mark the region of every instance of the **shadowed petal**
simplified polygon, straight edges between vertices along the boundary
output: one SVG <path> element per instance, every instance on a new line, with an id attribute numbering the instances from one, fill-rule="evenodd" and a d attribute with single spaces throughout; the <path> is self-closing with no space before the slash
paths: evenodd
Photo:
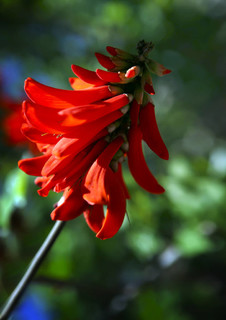
<path id="1" fill-rule="evenodd" d="M 124 181 L 122 171 L 122 167 L 121 163 L 118 163 L 118 168 L 117 172 L 114 173 L 116 174 L 121 185 L 124 191 L 124 194 L 126 199 L 130 199 L 130 195 L 128 191 L 127 187 Z"/>
<path id="2" fill-rule="evenodd" d="M 171 73 L 171 70 L 170 70 L 166 68 L 161 64 L 153 60 L 150 60 L 149 64 L 148 65 L 150 69 L 150 71 L 158 75 L 159 76 L 161 76 Z"/>
<path id="3" fill-rule="evenodd" d="M 76 126 L 72 131 L 64 136 L 55 146 L 53 150 L 54 155 L 59 158 L 63 157 L 71 153 L 77 153 L 81 151 L 90 141 L 94 139 L 96 140 L 108 134 L 106 127 L 111 123 L 112 123 L 124 115 L 118 110 L 117 110 L 93 122 L 84 124 L 80 126 Z"/>
<path id="4" fill-rule="evenodd" d="M 129 132 L 129 144 L 130 146 L 128 154 L 128 162 L 130 170 L 136 182 L 144 189 L 151 193 L 158 194 L 162 193 L 164 192 L 164 188 L 158 184 L 157 180 L 155 178 L 150 171 L 145 161 L 145 159 L 143 155 L 142 146 L 142 135 L 141 131 L 139 127 L 132 127 Z"/>
<path id="5" fill-rule="evenodd" d="M 92 104 L 89 105 L 79 106 L 72 108 L 63 110 L 59 112 L 60 117 L 61 116 L 65 116 L 65 120 L 62 120 L 62 124 L 65 126 L 71 126 L 71 124 L 76 123 L 76 124 L 92 122 L 98 119 L 103 117 L 108 114 L 113 112 L 121 108 L 129 103 L 129 99 L 127 94 L 122 94 L 112 98 Z"/>
<path id="6" fill-rule="evenodd" d="M 26 123 L 23 123 L 21 129 L 21 131 L 26 138 L 33 142 L 38 143 L 55 144 L 59 141 L 59 137 L 58 137 L 55 135 L 44 133 Z"/>
<path id="7" fill-rule="evenodd" d="M 105 218 L 104 214 L 103 207 L 102 205 L 91 205 L 93 206 L 89 206 L 84 213 L 84 217 L 90 229 L 96 233 L 100 230 L 103 224 Z"/>
<path id="8" fill-rule="evenodd" d="M 80 185 L 78 184 L 75 188 L 71 189 L 65 191 L 62 197 L 58 203 L 58 207 L 57 207 L 52 211 L 51 216 L 52 220 L 56 220 L 67 221 L 75 218 L 79 216 L 85 210 L 87 205 L 83 199 L 81 193 Z"/>
<path id="9" fill-rule="evenodd" d="M 155 114 L 155 108 L 153 104 L 149 102 L 146 106 L 141 109 L 140 114 L 140 127 L 143 135 L 143 139 L 148 145 L 151 150 L 156 153 L 159 157 L 168 161 L 169 155 L 168 151 L 161 137 L 157 124 Z"/>
<path id="10" fill-rule="evenodd" d="M 108 196 L 106 192 L 105 185 L 105 177 L 106 171 L 109 167 L 110 162 L 117 151 L 123 143 L 123 137 L 119 136 L 104 150 L 98 158 L 93 164 L 86 175 L 84 179 L 83 197 L 88 203 L 93 204 L 106 204 L 108 201 Z"/>
<path id="11" fill-rule="evenodd" d="M 118 179 L 116 174 L 112 172 L 109 167 L 106 173 L 106 187 L 108 195 L 108 203 L 106 215 L 101 229 L 95 236 L 103 240 L 113 237 L 117 233 L 121 226 L 123 222 L 126 210 L 126 201 L 123 189 Z"/>
<path id="12" fill-rule="evenodd" d="M 41 156 L 32 158 L 24 159 L 20 160 L 18 163 L 19 168 L 27 174 L 30 175 L 36 176 L 40 176 L 42 168 L 46 161 L 49 159 L 50 155 L 43 155 Z"/>

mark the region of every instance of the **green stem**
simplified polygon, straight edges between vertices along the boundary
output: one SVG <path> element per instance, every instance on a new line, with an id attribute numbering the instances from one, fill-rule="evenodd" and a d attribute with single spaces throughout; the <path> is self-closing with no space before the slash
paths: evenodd
<path id="1" fill-rule="evenodd" d="M 65 222 L 61 221 L 57 221 L 54 225 L 46 239 L 36 254 L 26 272 L 10 296 L 8 300 L 3 308 L 1 313 L 0 316 L 0 320 L 4 320 L 8 319 L 8 318 L 14 309 L 16 305 L 22 296 L 28 285 L 36 273 L 40 265 L 49 251 L 52 246 L 60 233 L 62 229 L 65 224 Z"/>

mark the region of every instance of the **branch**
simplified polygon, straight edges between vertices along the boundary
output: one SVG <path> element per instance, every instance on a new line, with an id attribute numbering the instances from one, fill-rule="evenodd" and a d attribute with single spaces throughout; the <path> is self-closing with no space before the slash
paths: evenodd
<path id="1" fill-rule="evenodd" d="M 0 317 L 0 320 L 7 320 L 13 310 L 26 289 L 28 285 L 36 273 L 39 267 L 43 261 L 52 246 L 60 233 L 62 229 L 65 224 L 65 222 L 61 221 L 57 221 L 54 225 L 46 239 L 36 254 L 26 272 L 10 296 L 7 302 L 2 310 Z"/>

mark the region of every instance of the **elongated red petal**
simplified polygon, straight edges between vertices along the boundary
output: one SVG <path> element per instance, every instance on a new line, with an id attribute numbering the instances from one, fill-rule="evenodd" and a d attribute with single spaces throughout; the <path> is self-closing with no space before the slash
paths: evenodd
<path id="1" fill-rule="evenodd" d="M 37 129 L 43 132 L 45 132 L 51 134 L 63 134 L 71 130 L 71 129 L 76 123 L 76 121 L 72 122 L 70 127 L 61 125 L 61 123 L 64 119 L 65 118 L 61 116 L 53 109 L 49 108 L 36 104 L 33 103 L 27 100 L 23 102 L 23 111 L 26 118 L 29 123 Z"/>
<path id="2" fill-rule="evenodd" d="M 114 96 L 114 93 L 111 92 L 108 86 L 104 86 L 92 87 L 87 89 L 79 90 L 66 90 L 53 88 L 42 84 L 30 78 L 25 81 L 25 90 L 29 98 L 34 102 L 41 105 L 52 108 L 60 109 L 64 109 L 69 108 L 75 106 L 88 104 Z"/>
<path id="3" fill-rule="evenodd" d="M 108 195 L 108 205 L 106 215 L 102 227 L 95 236 L 103 240 L 113 237 L 117 233 L 121 226 L 123 222 L 126 210 L 126 201 L 123 188 L 120 183 L 116 174 L 112 172 L 109 167 L 106 174 L 106 187 Z"/>
<path id="4" fill-rule="evenodd" d="M 59 141 L 59 137 L 56 136 L 58 135 L 55 135 L 44 133 L 26 123 L 23 123 L 21 129 L 21 131 L 26 138 L 33 142 L 38 143 L 55 144 Z"/>
<path id="5" fill-rule="evenodd" d="M 58 172 L 59 170 L 59 172 L 69 167 L 67 166 L 72 162 L 73 158 L 74 157 L 70 155 L 62 159 L 58 159 L 53 155 L 51 155 L 44 165 L 41 172 L 41 175 L 45 176 L 49 176 Z"/>
<path id="6" fill-rule="evenodd" d="M 100 79 L 94 71 L 91 71 L 76 65 L 72 65 L 72 70 L 79 78 L 87 83 L 92 84 L 98 86 L 100 86 L 106 84 L 106 82 Z"/>
<path id="7" fill-rule="evenodd" d="M 84 213 L 84 217 L 90 229 L 96 233 L 100 230 L 103 224 L 105 218 L 104 214 L 103 207 L 102 205 L 91 205 L 93 206 L 89 206 Z"/>
<path id="8" fill-rule="evenodd" d="M 76 181 L 87 172 L 88 169 L 105 148 L 107 144 L 107 143 L 104 139 L 100 139 L 92 148 L 92 149 L 87 150 L 87 149 L 82 152 L 79 153 L 73 161 L 73 166 L 70 170 L 70 167 L 62 182 L 56 187 L 58 188 L 62 188 L 62 189 L 68 186 L 73 186 Z"/>
<path id="9" fill-rule="evenodd" d="M 129 103 L 129 99 L 127 94 L 122 94 L 112 98 L 89 105 L 84 106 L 80 106 L 68 109 L 63 110 L 59 112 L 59 115 L 66 116 L 64 121 L 63 119 L 62 122 L 65 127 L 67 125 L 85 123 L 92 122 L 98 119 L 103 117 L 108 114 L 113 112 L 121 108 Z"/>
<path id="10" fill-rule="evenodd" d="M 130 109 L 130 114 L 131 124 L 132 126 L 136 126 L 138 122 L 139 112 L 140 108 L 140 104 L 134 99 L 132 103 L 132 105 Z"/>
<path id="11" fill-rule="evenodd" d="M 140 114 L 140 126 L 143 136 L 143 140 L 147 143 L 151 150 L 156 153 L 159 157 L 168 161 L 169 155 L 168 151 L 163 141 L 158 128 L 155 115 L 155 108 L 153 104 L 149 102 L 146 106 L 141 109 Z"/>
<path id="12" fill-rule="evenodd" d="M 43 197 L 47 197 L 49 193 L 49 191 L 53 189 L 58 180 L 58 178 L 54 175 L 50 177 L 49 177 L 45 180 L 43 180 L 43 182 L 41 186 L 41 189 L 37 190 L 38 194 Z"/>
<path id="13" fill-rule="evenodd" d="M 85 210 L 87 205 L 83 199 L 81 193 L 80 187 L 79 185 L 74 188 L 75 189 L 66 190 L 63 195 L 63 196 L 60 201 L 58 207 L 53 210 L 51 214 L 51 216 L 52 220 L 56 220 L 67 221 L 75 218 L 82 214 L 84 210 Z"/>
<path id="14" fill-rule="evenodd" d="M 116 72 L 109 72 L 104 70 L 98 69 L 96 71 L 97 76 L 101 79 L 107 82 L 116 83 L 120 83 L 121 81 L 121 79 L 118 73 Z"/>
<path id="15" fill-rule="evenodd" d="M 72 77 L 70 77 L 69 80 L 70 86 L 71 84 L 72 89 L 77 90 L 86 89 L 90 88 L 94 86 L 93 84 L 86 83 L 86 82 L 78 78 Z"/>
<path id="16" fill-rule="evenodd" d="M 36 176 L 40 176 L 42 168 L 46 161 L 49 159 L 50 155 L 43 155 L 41 156 L 32 158 L 24 159 L 20 160 L 18 163 L 19 168 L 27 174 L 30 175 Z"/>
<path id="17" fill-rule="evenodd" d="M 128 162 L 130 170 L 136 182 L 144 189 L 151 193 L 158 194 L 162 193 L 164 192 L 164 188 L 158 184 L 157 180 L 155 178 L 150 171 L 146 163 L 145 159 L 143 155 L 142 146 L 142 134 L 140 128 L 137 126 L 130 128 L 129 135 L 129 150 L 127 156 L 128 154 Z"/>
<path id="18" fill-rule="evenodd" d="M 111 58 L 100 53 L 95 53 L 95 55 L 99 63 L 105 68 L 110 70 L 115 68 L 116 65 L 112 62 Z"/>
<path id="19" fill-rule="evenodd" d="M 124 115 L 118 110 L 107 115 L 102 118 L 96 120 L 93 122 L 80 125 L 82 126 L 77 126 L 69 133 L 64 136 L 55 146 L 53 150 L 53 154 L 57 157 L 60 158 L 72 153 L 74 154 L 79 152 L 93 139 L 97 140 L 103 136 L 107 135 L 108 133 L 107 129 L 103 129 Z"/>
<path id="20" fill-rule="evenodd" d="M 105 177 L 106 171 L 109 167 L 110 162 L 117 151 L 123 143 L 123 137 L 119 136 L 107 147 L 93 164 L 86 175 L 84 179 L 83 197 L 88 203 L 93 204 L 106 204 L 108 201 L 108 197 L 106 193 L 105 184 Z"/>
<path id="21" fill-rule="evenodd" d="M 126 199 L 130 199 L 130 195 L 128 191 L 127 187 L 124 181 L 122 171 L 122 167 L 121 163 L 118 163 L 118 168 L 117 172 L 114 173 L 116 174 L 121 185 L 124 191 L 124 194 Z"/>
<path id="22" fill-rule="evenodd" d="M 154 89 L 152 84 L 146 83 L 145 84 L 144 88 L 146 92 L 152 95 L 156 94 L 155 93 Z"/>

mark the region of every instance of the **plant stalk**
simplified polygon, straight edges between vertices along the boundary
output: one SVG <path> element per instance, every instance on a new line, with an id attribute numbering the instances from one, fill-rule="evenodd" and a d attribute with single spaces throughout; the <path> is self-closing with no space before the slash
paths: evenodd
<path id="1" fill-rule="evenodd" d="M 12 293 L 9 298 L 2 310 L 0 316 L 0 320 L 4 320 L 8 319 L 17 304 L 22 296 L 28 285 L 29 284 L 36 273 L 39 267 L 43 261 L 49 251 L 57 238 L 65 224 L 65 222 L 63 221 L 56 221 L 50 232 L 42 245 L 34 257 L 24 275 Z"/>

